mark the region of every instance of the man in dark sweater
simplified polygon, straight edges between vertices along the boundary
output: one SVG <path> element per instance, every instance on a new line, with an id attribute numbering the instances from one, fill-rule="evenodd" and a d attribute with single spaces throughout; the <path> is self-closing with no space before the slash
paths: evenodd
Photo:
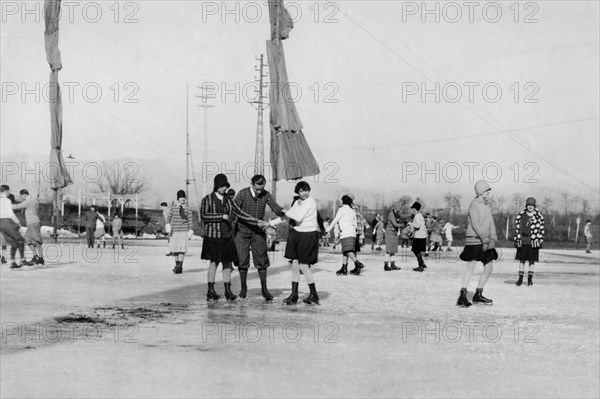
<path id="1" fill-rule="evenodd" d="M 255 175 L 251 181 L 251 186 L 240 190 L 235 199 L 234 212 L 237 218 L 237 232 L 235 236 L 235 243 L 238 251 L 241 288 L 239 296 L 244 299 L 247 294 L 247 275 L 250 264 L 250 251 L 252 251 L 253 264 L 258 270 L 261 283 L 263 297 L 270 302 L 273 298 L 267 288 L 267 269 L 270 265 L 268 255 L 265 228 L 270 224 L 263 220 L 267 204 L 277 216 L 285 216 L 282 206 L 278 205 L 270 193 L 265 190 L 266 178 L 261 175 Z"/>
<path id="2" fill-rule="evenodd" d="M 92 205 L 89 210 L 85 213 L 83 221 L 86 229 L 86 236 L 88 248 L 94 248 L 94 233 L 96 229 L 96 222 L 99 218 L 98 214 L 94 205 Z"/>

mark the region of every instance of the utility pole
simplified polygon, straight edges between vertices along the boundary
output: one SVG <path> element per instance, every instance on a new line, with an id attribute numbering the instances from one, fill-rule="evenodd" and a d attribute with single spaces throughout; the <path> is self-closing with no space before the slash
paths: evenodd
<path id="1" fill-rule="evenodd" d="M 257 100 L 253 101 L 252 104 L 255 104 L 258 111 L 256 140 L 255 155 L 255 162 L 254 175 L 264 175 L 264 135 L 263 112 L 266 107 L 263 100 L 268 97 L 263 94 L 263 90 L 266 86 L 264 79 L 267 75 L 264 71 L 264 67 L 267 66 L 264 62 L 264 56 L 262 53 L 256 60 L 260 62 L 259 66 L 254 69 L 260 74 L 256 79 L 259 88 Z"/>
<path id="2" fill-rule="evenodd" d="M 207 92 L 207 88 L 203 86 L 197 86 L 198 89 L 201 90 L 202 94 L 196 97 L 202 99 L 202 104 L 198 105 L 200 107 L 204 109 L 204 157 L 203 162 L 208 162 L 208 114 L 207 109 L 215 106 L 207 104 L 208 99 L 214 99 L 217 97 L 213 94 L 204 94 Z M 202 196 L 209 194 L 207 188 L 208 182 L 206 176 L 202 175 Z M 202 171 L 206 170 L 202 167 Z"/>
<path id="3" fill-rule="evenodd" d="M 191 152 L 189 136 L 189 82 L 186 82 L 186 181 L 185 179 L 186 195 L 190 196 L 189 186 L 192 180 L 190 180 L 190 169 L 189 167 L 190 163 L 189 159 Z"/>

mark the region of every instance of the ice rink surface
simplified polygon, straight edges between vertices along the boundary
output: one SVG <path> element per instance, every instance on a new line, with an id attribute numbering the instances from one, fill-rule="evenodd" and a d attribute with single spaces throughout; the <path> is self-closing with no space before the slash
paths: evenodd
<path id="1" fill-rule="evenodd" d="M 599 397 L 599 311 L 600 305 L 599 252 L 587 256 L 583 250 L 541 250 L 532 286 L 515 286 L 518 264 L 513 261 L 514 249 L 504 249 L 483 294 L 494 300 L 493 306 L 475 305 L 467 309 L 455 307 L 464 263 L 457 259 L 459 251 L 425 257 L 428 268 L 424 273 L 412 272 L 417 260 L 408 253 L 396 257 L 402 271 L 384 272 L 383 254 L 365 247 L 359 258 L 367 266 L 361 276 L 335 276 L 341 264 L 341 255 L 328 249 L 320 252 L 320 262 L 313 267 L 321 305 L 282 305 L 291 290 L 289 269 L 280 245 L 270 258 L 269 287 L 276 300 L 265 304 L 255 268 L 249 274 L 249 298 L 231 303 L 206 301 L 206 262 L 200 260 L 201 241 L 193 241 L 181 275 L 173 275 L 174 259 L 165 256 L 166 241 L 141 241 L 122 250 L 90 250 L 74 242 L 47 246 L 46 265 L 12 270 L 4 263 L 1 272 L 1 397 L 401 397 Z M 479 265 L 469 287 L 469 297 L 473 294 L 481 269 Z M 300 287 L 301 299 L 308 295 L 308 288 L 301 275 Z M 220 270 L 216 282 L 217 293 L 224 295 Z M 233 272 L 233 293 L 239 293 L 238 274 Z"/>

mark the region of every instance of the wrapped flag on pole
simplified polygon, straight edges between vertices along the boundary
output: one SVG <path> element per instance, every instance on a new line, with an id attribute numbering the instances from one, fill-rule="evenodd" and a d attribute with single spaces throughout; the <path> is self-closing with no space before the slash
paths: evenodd
<path id="1" fill-rule="evenodd" d="M 281 41 L 288 38 L 293 25 L 289 14 L 283 5 L 283 0 L 269 0 L 269 10 L 271 26 L 271 40 L 267 41 L 267 51 L 271 81 L 269 94 L 270 108 L 271 154 L 271 162 L 273 170 L 273 180 L 292 180 L 299 179 L 305 176 L 314 176 L 320 173 L 318 165 L 302 131 L 303 127 L 295 106 L 288 79 L 283 46 Z"/>
<path id="2" fill-rule="evenodd" d="M 58 46 L 59 20 L 61 13 L 61 5 L 60 0 L 45 0 L 44 7 L 45 29 L 45 41 L 46 55 L 51 71 L 49 81 L 49 96 L 51 131 L 51 144 L 49 176 L 51 188 L 54 192 L 53 201 L 53 236 L 56 242 L 58 225 L 58 190 L 63 188 L 72 183 L 72 181 L 64 162 L 61 149 L 62 143 L 62 113 L 61 90 L 58 81 L 58 71 L 62 70 L 61 55 Z"/>

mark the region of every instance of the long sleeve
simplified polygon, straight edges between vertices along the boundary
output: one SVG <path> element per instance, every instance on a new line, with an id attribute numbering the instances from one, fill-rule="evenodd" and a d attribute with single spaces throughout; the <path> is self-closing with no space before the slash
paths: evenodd
<path id="1" fill-rule="evenodd" d="M 337 212 L 335 217 L 326 230 L 326 232 L 330 232 L 339 222 L 342 216 L 342 208 L 339 208 Z"/>
<path id="2" fill-rule="evenodd" d="M 201 206 L 201 219 L 205 222 L 219 222 L 223 221 L 223 213 L 218 213 L 212 212 L 212 202 L 209 194 L 202 199 Z"/>
<path id="3" fill-rule="evenodd" d="M 274 213 L 281 217 L 285 215 L 285 213 L 282 207 L 278 204 L 270 193 L 268 193 L 268 196 L 267 203 Z"/>
<path id="4" fill-rule="evenodd" d="M 243 204 L 238 202 L 244 200 L 238 195 L 235 199 L 231 201 L 232 206 L 234 215 L 240 220 L 253 225 L 258 225 L 258 219 L 252 216 L 247 213 L 241 208 Z"/>

